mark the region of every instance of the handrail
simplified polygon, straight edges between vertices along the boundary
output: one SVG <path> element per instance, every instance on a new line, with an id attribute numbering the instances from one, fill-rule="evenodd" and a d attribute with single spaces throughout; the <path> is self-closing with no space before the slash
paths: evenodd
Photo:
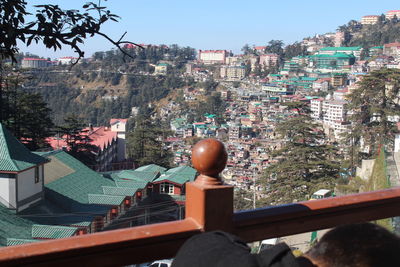
<path id="1" fill-rule="evenodd" d="M 0 266 L 112 266 L 118 266 L 155 260 L 161 258 L 170 258 L 174 256 L 181 245 L 190 237 L 201 232 L 200 226 L 192 220 L 188 219 L 185 220 L 142 226 L 131 228 L 100 232 L 93 234 L 27 244 L 7 247 L 0 250 Z"/>
<path id="2" fill-rule="evenodd" d="M 233 186 L 223 185 L 218 175 L 226 163 L 226 153 L 222 144 L 214 140 L 207 139 L 200 142 L 194 147 L 192 155 L 193 164 L 200 174 L 195 182 L 187 183 L 186 190 L 186 220 L 163 223 L 109 231 L 62 239 L 46 241 L 4 248 L 0 248 L 0 266 L 74 266 L 117 266 L 151 261 L 156 259 L 169 258 L 173 257 L 184 242 L 193 235 L 206 231 L 217 230 L 223 230 L 237 234 L 246 241 L 252 241 L 327 228 L 346 223 L 362 222 L 396 216 L 400 216 L 400 187 L 378 191 L 270 207 L 233 213 Z"/>

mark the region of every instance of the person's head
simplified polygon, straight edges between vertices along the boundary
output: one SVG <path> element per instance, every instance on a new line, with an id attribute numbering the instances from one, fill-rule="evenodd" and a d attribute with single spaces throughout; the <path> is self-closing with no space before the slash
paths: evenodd
<path id="1" fill-rule="evenodd" d="M 326 233 L 317 244 L 310 249 L 304 256 L 310 259 L 317 267 L 370 267 L 375 266 L 379 267 L 392 266 L 400 266 L 400 238 L 390 232 L 384 228 L 374 224 L 368 223 L 360 223 L 341 226 L 335 228 Z"/>

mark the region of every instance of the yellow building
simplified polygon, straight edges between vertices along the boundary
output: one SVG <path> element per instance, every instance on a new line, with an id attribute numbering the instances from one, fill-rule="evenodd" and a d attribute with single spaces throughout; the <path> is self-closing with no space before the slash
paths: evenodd
<path id="1" fill-rule="evenodd" d="M 371 25 L 376 24 L 379 20 L 380 16 L 376 15 L 366 15 L 368 16 L 363 16 L 361 19 L 361 24 L 364 25 Z"/>

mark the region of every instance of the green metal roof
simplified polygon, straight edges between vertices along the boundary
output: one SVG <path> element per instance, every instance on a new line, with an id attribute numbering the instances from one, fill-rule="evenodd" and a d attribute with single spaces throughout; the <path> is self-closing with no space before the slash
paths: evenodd
<path id="1" fill-rule="evenodd" d="M 325 47 L 320 49 L 320 51 L 354 51 L 362 49 L 362 47 L 360 46 L 357 46 L 353 47 Z"/>
<path id="2" fill-rule="evenodd" d="M 149 182 L 141 181 L 134 181 L 130 180 L 116 179 L 115 182 L 116 186 L 119 187 L 124 187 L 133 188 L 137 187 L 140 188 L 144 188 L 148 183 Z"/>
<path id="3" fill-rule="evenodd" d="M 106 195 L 125 196 L 133 196 L 136 192 L 138 189 L 142 189 L 144 187 L 115 187 L 103 186 L 103 193 Z"/>
<path id="4" fill-rule="evenodd" d="M 119 179 L 127 179 L 138 182 L 150 182 L 157 178 L 160 174 L 164 172 L 164 170 L 160 172 L 158 171 L 140 171 L 136 170 L 124 170 L 116 174 L 116 175 L 112 177 L 115 179 L 121 178 Z"/>
<path id="5" fill-rule="evenodd" d="M 148 165 L 142 166 L 136 169 L 135 170 L 135 171 L 139 171 L 154 172 L 162 172 L 166 170 L 166 168 L 160 166 L 155 164 L 152 164 Z"/>
<path id="6" fill-rule="evenodd" d="M 32 228 L 32 237 L 34 238 L 38 238 L 55 239 L 64 238 L 73 236 L 76 232 L 78 228 L 76 227 L 61 226 L 47 225 L 33 225 Z"/>
<path id="7" fill-rule="evenodd" d="M 180 167 L 172 168 L 155 180 L 154 182 L 159 182 L 167 180 L 173 182 L 177 184 L 183 184 L 190 181 L 194 181 L 197 171 L 194 169 L 188 166 L 182 166 Z"/>
<path id="8" fill-rule="evenodd" d="M 6 245 L 9 246 L 19 245 L 38 242 L 41 240 L 29 239 L 25 239 L 11 238 L 7 238 Z"/>
<path id="9" fill-rule="evenodd" d="M 350 55 L 345 53 L 341 53 L 339 52 L 332 55 L 326 54 L 317 54 L 312 56 L 312 57 L 317 58 L 353 58 L 354 56 L 355 55 Z"/>
<path id="10" fill-rule="evenodd" d="M 31 152 L 21 143 L 0 123 L 0 171 L 12 171 L 19 172 L 45 162 L 48 160 L 38 155 Z"/>
<path id="11" fill-rule="evenodd" d="M 33 223 L 29 220 L 19 217 L 13 212 L 7 209 L 7 208 L 0 204 L 0 244 L 6 247 L 7 243 L 7 238 L 28 239 L 32 238 L 31 234 L 31 230 Z"/>
<path id="12" fill-rule="evenodd" d="M 115 182 L 111 179 L 105 177 L 95 172 L 67 153 L 63 151 L 58 151 L 57 153 L 53 153 L 49 158 L 54 157 L 74 171 L 45 185 L 46 189 L 46 196 L 50 196 L 53 201 L 57 201 L 57 204 L 70 211 L 74 210 L 77 211 L 84 207 L 78 204 L 88 204 L 88 194 L 102 194 L 103 192 L 102 186 L 115 186 Z M 45 167 L 52 168 L 52 163 L 51 162 Z M 95 207 L 87 207 L 88 210 Z M 58 169 L 61 166 L 57 166 Z"/>
<path id="13" fill-rule="evenodd" d="M 90 204 L 109 205 L 120 205 L 123 201 L 125 197 L 125 196 L 106 195 L 102 194 L 89 194 L 88 197 L 88 201 Z"/>

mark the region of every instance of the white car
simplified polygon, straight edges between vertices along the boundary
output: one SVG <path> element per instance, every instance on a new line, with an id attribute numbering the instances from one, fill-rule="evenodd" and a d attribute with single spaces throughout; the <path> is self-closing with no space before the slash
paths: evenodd
<path id="1" fill-rule="evenodd" d="M 152 262 L 148 267 L 170 267 L 172 264 L 172 260 L 170 259 L 163 259 L 165 260 L 160 260 Z"/>

